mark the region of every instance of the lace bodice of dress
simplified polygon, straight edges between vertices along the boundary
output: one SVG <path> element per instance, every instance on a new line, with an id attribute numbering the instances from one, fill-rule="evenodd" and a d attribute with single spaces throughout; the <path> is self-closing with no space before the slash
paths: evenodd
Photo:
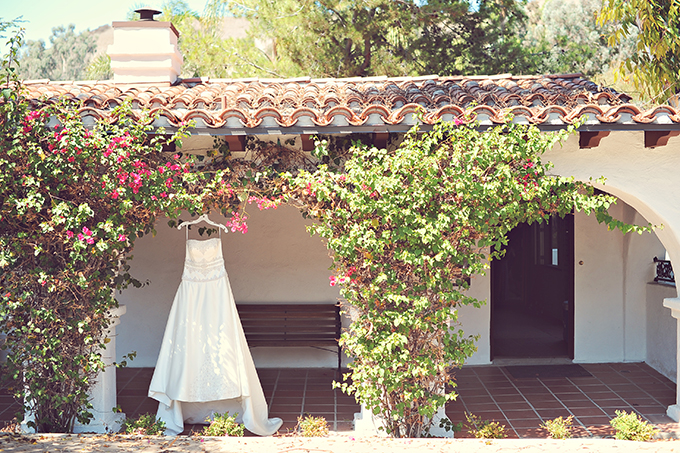
<path id="1" fill-rule="evenodd" d="M 223 277 L 226 273 L 223 258 L 220 238 L 214 238 L 206 240 L 196 240 L 190 239 L 186 241 L 186 249 L 185 264 L 182 279 L 184 280 L 201 282 L 215 280 Z"/>

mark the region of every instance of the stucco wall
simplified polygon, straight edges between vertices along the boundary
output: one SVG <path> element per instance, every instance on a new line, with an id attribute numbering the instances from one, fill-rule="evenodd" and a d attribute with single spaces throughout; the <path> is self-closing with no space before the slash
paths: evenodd
<path id="1" fill-rule="evenodd" d="M 223 251 L 225 263 L 236 302 L 289 303 L 335 303 L 339 296 L 338 288 L 329 286 L 329 267 L 333 264 L 320 237 L 311 237 L 305 228 L 306 222 L 295 208 L 285 206 L 260 212 L 254 205 L 249 207 L 250 220 L 248 234 L 235 233 L 223 234 Z M 146 236 L 137 241 L 131 263 L 131 273 L 141 281 L 149 280 L 150 284 L 140 289 L 130 288 L 118 296 L 119 303 L 127 305 L 127 312 L 122 318 L 118 330 L 117 348 L 119 357 L 131 351 L 137 351 L 137 357 L 130 365 L 136 367 L 154 367 L 157 359 L 166 322 L 173 299 L 181 278 L 185 249 L 185 230 L 180 231 L 167 227 L 167 220 L 158 221 L 156 237 Z M 252 348 L 252 353 L 257 367 L 285 366 L 337 366 L 337 354 L 310 348 Z M 218 215 L 211 215 L 212 220 L 225 222 Z M 190 237 L 198 238 L 197 233 L 192 232 Z"/>
<path id="2" fill-rule="evenodd" d="M 577 212 L 575 221 L 575 361 L 587 363 L 600 362 L 645 361 L 647 354 L 647 332 L 649 323 L 657 322 L 658 313 L 651 313 L 652 319 L 648 321 L 647 296 L 647 283 L 653 279 L 654 271 L 652 258 L 663 254 L 663 247 L 654 234 L 646 233 L 642 235 L 632 234 L 624 235 L 617 231 L 608 231 L 593 218 Z M 646 223 L 645 219 L 620 200 L 610 211 L 613 216 L 628 222 Z"/>
<path id="3" fill-rule="evenodd" d="M 466 335 L 479 335 L 479 339 L 476 342 L 477 350 L 475 354 L 466 361 L 466 365 L 478 365 L 490 363 L 490 284 L 490 270 L 487 271 L 486 275 L 479 275 L 472 278 L 468 295 L 486 303 L 479 308 L 470 305 L 462 307 L 458 310 L 459 321 L 462 329 Z"/>
<path id="4" fill-rule="evenodd" d="M 676 293 L 676 287 L 653 283 L 649 283 L 646 287 L 646 303 L 647 318 L 646 327 L 646 358 L 645 362 L 675 383 L 677 379 L 676 369 L 677 365 L 677 320 L 672 317 L 670 309 L 663 307 L 663 299 L 675 297 Z"/>

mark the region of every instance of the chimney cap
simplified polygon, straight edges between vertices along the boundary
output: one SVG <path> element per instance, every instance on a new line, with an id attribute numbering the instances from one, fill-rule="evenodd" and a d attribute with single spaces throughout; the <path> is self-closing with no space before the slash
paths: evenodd
<path id="1" fill-rule="evenodd" d="M 149 7 L 142 7 L 138 9 L 134 11 L 138 13 L 139 13 L 141 22 L 142 21 L 155 21 L 154 16 L 163 12 L 153 9 Z"/>

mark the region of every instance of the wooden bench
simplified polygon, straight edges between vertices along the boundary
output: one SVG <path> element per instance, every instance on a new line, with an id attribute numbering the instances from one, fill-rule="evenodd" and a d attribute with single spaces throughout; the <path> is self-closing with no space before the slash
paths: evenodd
<path id="1" fill-rule="evenodd" d="M 333 346 L 337 348 L 338 362 L 338 371 L 341 366 L 341 351 L 338 341 L 340 337 L 342 325 L 338 304 L 236 304 L 247 342 L 250 347 L 289 347 L 306 346 L 327 350 L 319 346 Z"/>

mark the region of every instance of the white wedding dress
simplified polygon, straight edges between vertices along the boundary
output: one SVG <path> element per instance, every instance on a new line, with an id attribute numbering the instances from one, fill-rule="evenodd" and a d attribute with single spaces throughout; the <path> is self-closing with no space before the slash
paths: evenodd
<path id="1" fill-rule="evenodd" d="M 268 419 L 268 408 L 242 328 L 224 264 L 220 237 L 206 240 L 187 240 L 184 272 L 170 312 L 159 356 L 149 390 L 149 396 L 159 401 L 157 416 L 166 423 L 166 435 L 176 435 L 184 431 L 184 423 L 204 423 L 216 413 L 239 414 L 237 421 L 242 422 L 250 432 L 264 436 L 275 434 L 283 422 L 278 418 Z"/>

